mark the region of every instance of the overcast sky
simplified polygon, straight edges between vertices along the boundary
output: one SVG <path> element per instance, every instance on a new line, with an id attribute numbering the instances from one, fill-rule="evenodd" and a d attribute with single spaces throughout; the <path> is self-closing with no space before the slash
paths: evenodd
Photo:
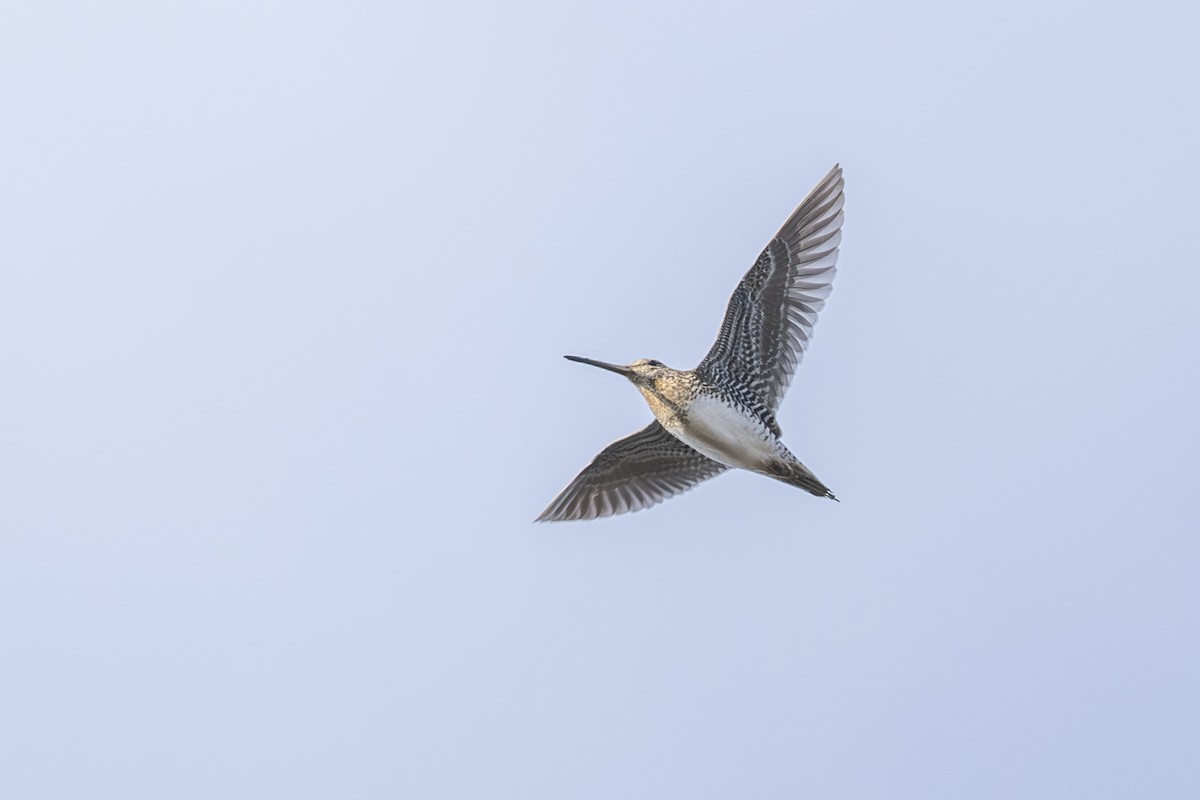
<path id="1" fill-rule="evenodd" d="M 13 798 L 915 798 L 1200 797 L 1200 547 L 1197 353 L 1200 18 L 1193 3 L 1132 4 L 794 3 L 196 3 L 8 4 L 0 16 L 0 795 Z M 839 278 L 779 418 L 788 445 L 841 498 L 840 505 L 749 473 L 730 473 L 649 511 L 596 522 L 536 526 L 530 522 L 603 445 L 646 424 L 651 412 L 624 380 L 562 359 L 563 354 L 694 367 L 713 342 L 729 294 L 777 226 L 836 161 L 846 169 L 846 217 Z"/>

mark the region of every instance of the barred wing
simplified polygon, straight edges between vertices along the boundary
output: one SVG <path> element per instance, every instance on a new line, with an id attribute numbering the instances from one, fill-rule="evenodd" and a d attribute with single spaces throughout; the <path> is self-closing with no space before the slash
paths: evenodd
<path id="1" fill-rule="evenodd" d="M 716 342 L 697 370 L 702 379 L 718 385 L 748 389 L 760 404 L 767 422 L 774 427 L 774 416 L 808 344 L 819 313 L 832 288 L 840 242 L 844 200 L 842 170 L 836 165 L 792 214 L 769 243 L 733 293 Z"/>
<path id="2" fill-rule="evenodd" d="M 666 431 L 658 422 L 654 421 L 645 428 L 606 447 L 550 504 L 536 521 L 560 521 L 599 518 L 648 508 L 723 472 L 727 467 L 699 453 Z"/>

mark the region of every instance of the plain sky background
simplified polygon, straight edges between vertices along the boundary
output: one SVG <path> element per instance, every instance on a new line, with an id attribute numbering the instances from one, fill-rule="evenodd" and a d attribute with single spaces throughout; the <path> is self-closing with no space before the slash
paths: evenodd
<path id="1" fill-rule="evenodd" d="M 1194 3 L 735 3 L 7 3 L 0 16 L 0 796 L 8 798 L 1192 798 L 1200 796 L 1200 517 L 1197 513 L 1200 121 L 1200 15 Z M 840 277 L 779 418 L 789 446 L 840 496 L 840 505 L 747 473 L 729 474 L 647 512 L 592 523 L 534 525 L 530 522 L 603 445 L 646 424 L 650 411 L 616 376 L 561 360 L 564 353 L 692 367 L 710 347 L 730 292 L 776 227 L 835 161 L 845 166 L 847 203 Z"/>

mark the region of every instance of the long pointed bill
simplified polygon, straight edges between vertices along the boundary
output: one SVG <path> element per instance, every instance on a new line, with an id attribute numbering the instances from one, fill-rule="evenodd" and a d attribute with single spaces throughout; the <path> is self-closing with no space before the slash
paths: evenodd
<path id="1" fill-rule="evenodd" d="M 591 359 L 577 356 L 568 355 L 563 358 L 576 362 L 594 366 L 620 374 L 627 377 L 631 374 L 631 370 L 627 367 Z"/>

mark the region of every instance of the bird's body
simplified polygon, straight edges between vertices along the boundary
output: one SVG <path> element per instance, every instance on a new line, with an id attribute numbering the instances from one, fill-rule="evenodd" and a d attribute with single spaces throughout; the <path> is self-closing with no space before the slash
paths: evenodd
<path id="1" fill-rule="evenodd" d="M 646 400 L 660 425 L 669 433 L 705 456 L 728 467 L 761 470 L 778 457 L 781 446 L 777 432 L 755 410 L 719 388 L 705 383 L 696 374 L 695 370 L 679 371 L 664 367 L 655 368 L 649 384 L 635 384 Z"/>
<path id="2" fill-rule="evenodd" d="M 764 469 L 773 460 L 778 458 L 781 445 L 777 436 L 755 415 L 729 398 L 706 387 L 697 394 L 689 407 L 682 424 L 677 427 L 665 427 L 670 433 L 702 454 L 726 466 L 754 470 Z"/>
<path id="3" fill-rule="evenodd" d="M 632 382 L 646 400 L 656 419 L 646 428 L 608 446 L 544 511 L 538 521 L 587 519 L 643 509 L 733 467 L 750 470 L 799 487 L 815 495 L 837 499 L 783 444 L 775 413 L 808 342 L 819 311 L 829 293 L 837 259 L 843 204 L 841 169 L 835 166 L 769 243 L 732 296 L 717 340 L 704 360 L 694 370 L 676 370 L 648 358 L 622 366 L 575 356 L 566 358 L 622 374 Z"/>

